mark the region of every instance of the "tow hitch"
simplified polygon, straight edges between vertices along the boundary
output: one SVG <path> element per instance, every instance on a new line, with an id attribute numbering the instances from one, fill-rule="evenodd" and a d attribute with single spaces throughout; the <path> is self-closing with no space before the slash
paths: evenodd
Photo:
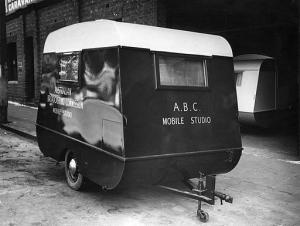
<path id="1" fill-rule="evenodd" d="M 215 183 L 216 179 L 214 175 L 208 175 L 206 176 L 202 173 L 201 172 L 199 178 L 187 179 L 189 180 L 184 181 L 185 186 L 186 184 L 190 189 L 190 191 L 186 191 L 166 186 L 162 185 L 159 185 L 159 187 L 180 195 L 193 199 L 198 200 L 197 216 L 198 216 L 201 222 L 206 222 L 210 219 L 208 213 L 203 210 L 202 210 L 201 206 L 202 202 L 205 202 L 211 205 L 215 205 L 215 197 L 218 197 L 220 200 L 222 206 L 224 201 L 229 203 L 233 203 L 233 198 L 230 196 L 226 194 L 216 191 L 215 190 Z"/>

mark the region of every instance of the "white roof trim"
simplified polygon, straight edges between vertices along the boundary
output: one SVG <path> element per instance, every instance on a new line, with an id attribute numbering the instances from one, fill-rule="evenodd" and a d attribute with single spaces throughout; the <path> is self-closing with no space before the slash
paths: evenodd
<path id="1" fill-rule="evenodd" d="M 105 20 L 99 20 L 95 21 L 79 23 L 62 28 L 49 34 L 44 45 L 44 53 L 55 52 L 63 52 L 80 51 L 83 49 L 108 47 L 117 46 L 122 46 L 149 49 L 153 51 L 188 54 L 208 56 L 214 55 L 232 57 L 232 50 L 229 44 L 224 38 L 219 36 L 199 33 L 158 27 Z"/>
<path id="2" fill-rule="evenodd" d="M 263 62 L 266 60 L 274 60 L 274 58 L 268 56 L 256 54 L 243 54 L 245 55 L 240 55 L 233 58 L 234 60 L 234 70 L 235 72 L 242 71 L 259 71 Z"/>
<path id="3" fill-rule="evenodd" d="M 246 54 L 242 55 L 236 56 L 234 58 L 234 61 L 242 61 L 246 60 L 244 61 L 251 60 L 261 60 L 274 59 L 273 57 L 257 54 Z"/>

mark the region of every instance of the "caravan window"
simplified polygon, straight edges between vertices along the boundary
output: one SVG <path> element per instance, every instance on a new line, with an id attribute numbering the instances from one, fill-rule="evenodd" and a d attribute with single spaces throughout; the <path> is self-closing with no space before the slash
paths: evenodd
<path id="1" fill-rule="evenodd" d="M 79 53 L 65 53 L 59 56 L 58 67 L 59 81 L 78 82 L 78 78 L 79 62 Z"/>
<path id="2" fill-rule="evenodd" d="M 158 85 L 164 87 L 208 87 L 208 80 L 207 75 L 206 60 L 202 58 L 189 57 L 185 56 L 165 55 L 159 55 L 156 57 L 158 80 Z"/>
<path id="3" fill-rule="evenodd" d="M 235 74 L 236 82 L 236 86 L 241 86 L 242 84 L 243 72 L 238 72 L 236 73 Z"/>
<path id="4" fill-rule="evenodd" d="M 120 98 L 119 91 L 119 78 L 118 80 L 119 73 L 119 69 L 118 48 L 107 48 L 105 49 L 94 49 L 84 50 L 82 56 L 82 71 L 83 85 L 86 90 L 85 97 L 96 97 L 108 104 L 119 107 Z"/>

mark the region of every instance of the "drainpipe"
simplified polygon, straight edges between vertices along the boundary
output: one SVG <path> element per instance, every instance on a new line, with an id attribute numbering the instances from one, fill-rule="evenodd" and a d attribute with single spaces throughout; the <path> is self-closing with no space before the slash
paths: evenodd
<path id="1" fill-rule="evenodd" d="M 8 104 L 7 91 L 7 76 L 5 72 L 7 70 L 5 70 L 7 66 L 6 41 L 6 17 L 5 6 L 5 2 L 4 0 L 0 0 L 0 123 L 4 123 L 7 122 L 7 108 Z"/>

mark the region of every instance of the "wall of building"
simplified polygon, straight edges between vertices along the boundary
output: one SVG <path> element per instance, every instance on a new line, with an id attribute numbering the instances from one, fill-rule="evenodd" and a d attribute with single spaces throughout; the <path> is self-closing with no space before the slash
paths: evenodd
<path id="1" fill-rule="evenodd" d="M 10 18 L 7 22 L 7 43 L 16 42 L 17 49 L 18 81 L 9 81 L 8 90 L 9 100 L 21 102 L 37 102 L 39 98 L 39 92 L 41 68 L 42 51 L 47 35 L 51 32 L 62 27 L 73 24 L 78 22 L 95 20 L 100 19 L 109 19 L 127 22 L 152 25 L 157 25 L 157 0 L 68 0 L 56 1 L 54 2 L 46 0 L 39 4 L 29 6 L 24 10 L 20 11 L 14 15 L 10 15 Z M 29 63 L 25 53 L 26 48 L 25 43 L 26 37 L 33 37 L 33 54 L 34 58 L 33 63 L 34 79 L 33 83 L 26 75 L 26 71 L 30 71 L 28 67 Z M 32 99 L 27 91 L 34 88 L 34 96 Z"/>

